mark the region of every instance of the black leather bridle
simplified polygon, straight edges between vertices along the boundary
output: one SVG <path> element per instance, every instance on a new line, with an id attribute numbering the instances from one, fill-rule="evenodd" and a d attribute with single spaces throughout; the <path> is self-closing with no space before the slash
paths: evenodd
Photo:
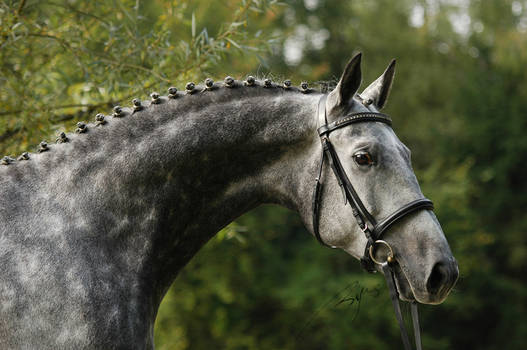
<path id="1" fill-rule="evenodd" d="M 324 162 L 327 159 L 342 191 L 345 206 L 349 202 L 354 217 L 358 225 L 367 238 L 367 242 L 361 262 L 362 267 L 369 272 L 375 272 L 374 263 L 379 264 L 384 274 L 390 293 L 391 298 L 399 325 L 405 349 L 411 349 L 408 334 L 404 325 L 400 309 L 398 292 L 395 284 L 393 266 L 396 262 L 391 246 L 385 241 L 381 240 L 383 234 L 394 224 L 411 213 L 421 210 L 433 210 L 433 204 L 430 200 L 423 198 L 412 201 L 384 218 L 378 222 L 369 212 L 358 195 L 349 179 L 329 138 L 331 132 L 349 125 L 362 122 L 380 122 L 392 126 L 391 117 L 381 113 L 371 112 L 364 112 L 352 113 L 328 124 L 326 110 L 326 103 L 327 95 L 325 94 L 319 99 L 318 110 L 318 122 L 320 126 L 317 130 L 322 144 L 322 153 L 312 200 L 312 210 L 313 228 L 316 238 L 322 245 L 334 248 L 325 243 L 319 233 L 319 214 L 321 199 L 321 179 Z M 417 349 L 421 350 L 420 331 L 417 310 L 417 305 L 414 301 L 411 306 L 415 340 Z M 385 262 L 381 262 L 374 258 L 375 247 L 382 245 L 387 246 L 389 253 Z"/>

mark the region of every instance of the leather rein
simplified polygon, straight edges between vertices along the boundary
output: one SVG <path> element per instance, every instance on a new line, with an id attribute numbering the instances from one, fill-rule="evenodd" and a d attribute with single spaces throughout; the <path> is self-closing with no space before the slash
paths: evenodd
<path id="1" fill-rule="evenodd" d="M 343 194 L 344 205 L 349 203 L 354 217 L 359 227 L 368 240 L 363 255 L 360 261 L 362 267 L 371 273 L 375 271 L 375 264 L 380 265 L 387 283 L 391 299 L 399 326 L 405 350 L 412 349 L 401 312 L 399 301 L 399 295 L 395 283 L 393 266 L 397 263 L 392 248 L 387 242 L 381 239 L 383 234 L 394 224 L 411 213 L 421 210 L 433 210 L 433 204 L 430 200 L 423 198 L 412 201 L 389 215 L 378 221 L 371 215 L 358 195 L 349 179 L 329 138 L 331 132 L 338 129 L 355 123 L 366 122 L 380 122 L 391 126 L 392 122 L 389 116 L 381 113 L 371 112 L 364 112 L 352 113 L 327 124 L 326 104 L 327 94 L 323 94 L 319 101 L 317 115 L 319 128 L 317 129 L 322 145 L 322 152 L 312 200 L 312 219 L 314 233 L 317 239 L 322 245 L 333 248 L 324 242 L 319 231 L 319 213 L 321 201 L 321 179 L 324 163 L 327 158 Z M 417 305 L 417 302 L 411 302 L 411 311 L 415 340 L 417 350 L 421 350 L 421 344 Z M 375 259 L 375 247 L 385 246 L 389 252 L 386 261 L 379 261 Z"/>

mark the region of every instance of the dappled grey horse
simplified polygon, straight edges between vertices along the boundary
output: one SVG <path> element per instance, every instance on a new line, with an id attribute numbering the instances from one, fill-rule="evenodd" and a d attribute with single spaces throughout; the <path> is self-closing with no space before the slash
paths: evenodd
<path id="1" fill-rule="evenodd" d="M 149 102 L 134 100 L 131 108 L 116 107 L 112 116 L 97 115 L 94 124 L 79 123 L 74 134 L 61 133 L 54 144 L 40 143 L 37 153 L 25 153 L 16 159 L 4 157 L 0 172 L 0 348 L 153 348 L 153 326 L 160 302 L 179 271 L 213 235 L 243 213 L 263 203 L 276 203 L 298 212 L 309 231 L 327 245 L 339 248 L 359 259 L 365 259 L 365 246 L 373 246 L 355 212 L 356 204 L 339 177 L 331 175 L 335 159 L 321 160 L 320 115 L 329 124 L 351 114 L 381 116 L 378 112 L 386 102 L 394 71 L 393 64 L 361 94 L 357 94 L 361 79 L 360 55 L 356 55 L 348 64 L 336 88 L 326 96 L 302 84 L 300 88 L 292 87 L 289 81 L 280 84 L 248 78 L 243 82 L 228 77 L 220 84 L 208 79 L 202 87 L 188 83 L 184 92 L 170 87 L 168 97 L 153 93 Z M 325 135 L 338 155 L 339 163 L 369 215 L 382 219 L 423 196 L 411 167 L 409 149 L 402 144 L 386 121 L 370 119 L 335 129 Z M 392 222 L 382 237 L 393 251 L 393 273 L 399 297 L 403 300 L 434 304 L 443 302 L 458 277 L 457 266 L 440 226 L 428 204 Z M 383 260 L 381 244 L 371 257 Z M 316 177 L 318 184 L 314 211 L 313 190 Z"/>

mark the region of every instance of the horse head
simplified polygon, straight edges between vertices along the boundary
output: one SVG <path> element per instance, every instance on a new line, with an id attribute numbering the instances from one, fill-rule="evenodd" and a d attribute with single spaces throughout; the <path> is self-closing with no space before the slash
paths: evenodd
<path id="1" fill-rule="evenodd" d="M 393 79 L 396 61 L 391 62 L 383 74 L 360 94 L 356 94 L 361 84 L 361 55 L 359 54 L 350 60 L 335 89 L 321 99 L 319 106 L 318 130 L 323 150 L 319 176 L 313 202 L 313 213 L 304 213 L 304 219 L 309 222 L 309 214 L 314 216 L 312 231 L 324 244 L 341 249 L 362 260 L 366 266 L 373 261 L 381 262 L 387 259 L 393 264 L 394 277 L 401 300 L 432 304 L 443 302 L 458 278 L 458 267 L 439 223 L 432 210 L 432 203 L 425 199 L 412 169 L 410 151 L 398 138 L 391 126 L 391 118 L 378 112 L 385 106 Z M 383 242 L 374 242 L 382 237 Z"/>

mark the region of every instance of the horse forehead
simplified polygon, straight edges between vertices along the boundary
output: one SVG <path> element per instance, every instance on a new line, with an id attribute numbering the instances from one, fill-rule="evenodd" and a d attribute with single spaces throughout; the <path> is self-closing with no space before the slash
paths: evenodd
<path id="1" fill-rule="evenodd" d="M 349 128 L 348 135 L 353 139 L 361 137 L 367 138 L 381 145 L 391 148 L 404 148 L 404 146 L 398 138 L 393 130 L 389 125 L 379 122 L 364 122 L 362 123 L 358 123 Z"/>

